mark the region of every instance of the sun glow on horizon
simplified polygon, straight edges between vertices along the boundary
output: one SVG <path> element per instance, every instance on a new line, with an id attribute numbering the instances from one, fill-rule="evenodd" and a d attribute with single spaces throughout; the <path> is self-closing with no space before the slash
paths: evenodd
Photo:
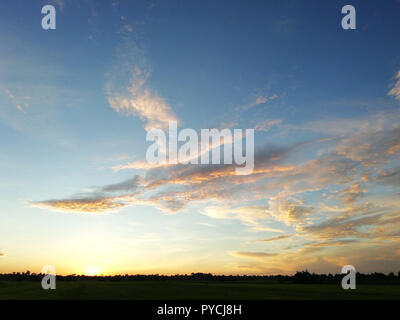
<path id="1" fill-rule="evenodd" d="M 101 269 L 98 267 L 94 265 L 90 265 L 86 267 L 85 266 L 84 274 L 87 276 L 95 276 L 100 275 Z"/>

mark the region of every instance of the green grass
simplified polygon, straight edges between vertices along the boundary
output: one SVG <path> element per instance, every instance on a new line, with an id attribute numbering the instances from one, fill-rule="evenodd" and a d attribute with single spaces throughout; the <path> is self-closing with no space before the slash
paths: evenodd
<path id="1" fill-rule="evenodd" d="M 0 281 L 0 300 L 9 299 L 137 299 L 157 299 L 164 300 L 181 299 L 185 300 L 198 299 L 275 299 L 317 300 L 322 299 L 400 299 L 400 286 L 394 285 L 359 285 L 356 290 L 343 290 L 340 285 L 320 284 L 279 284 L 260 281 L 244 282 L 214 282 L 185 280 L 157 281 L 85 281 L 57 281 L 57 290 L 42 290 L 40 282 L 30 281 Z"/>

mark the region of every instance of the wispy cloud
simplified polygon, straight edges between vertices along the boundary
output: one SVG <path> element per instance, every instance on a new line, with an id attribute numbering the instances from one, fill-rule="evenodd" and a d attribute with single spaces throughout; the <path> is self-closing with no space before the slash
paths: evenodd
<path id="1" fill-rule="evenodd" d="M 275 94 L 273 94 L 269 96 L 267 95 L 260 95 L 255 98 L 250 104 L 244 106 L 243 109 L 243 110 L 247 110 L 251 109 L 256 106 L 267 103 L 267 102 L 275 99 L 279 97 Z"/>
<path id="2" fill-rule="evenodd" d="M 38 202 L 31 202 L 30 205 L 32 207 L 44 209 L 49 209 L 55 211 L 65 212 L 88 213 L 100 213 L 113 211 L 127 206 L 127 203 L 117 202 L 117 199 L 111 198 L 89 199 L 74 199 L 54 200 L 50 200 Z"/>
<path id="3" fill-rule="evenodd" d="M 269 242 L 281 240 L 290 238 L 292 236 L 290 235 L 282 235 L 284 236 L 280 236 L 266 239 L 258 240 L 256 241 L 263 242 Z"/>
<path id="4" fill-rule="evenodd" d="M 134 177 L 126 180 L 119 183 L 106 185 L 101 187 L 97 187 L 92 191 L 87 193 L 79 194 L 73 197 L 65 199 L 50 200 L 33 202 L 28 202 L 31 207 L 41 208 L 64 212 L 98 213 L 115 211 L 131 205 L 131 201 L 124 201 L 124 195 L 128 194 L 132 195 L 132 193 L 138 189 L 140 180 L 139 176 L 134 176 Z"/>
<path id="5" fill-rule="evenodd" d="M 110 94 L 108 100 L 112 108 L 118 112 L 122 112 L 131 115 L 137 115 L 141 120 L 145 122 L 145 130 L 148 131 L 152 129 L 163 129 L 167 128 L 170 121 L 177 121 L 177 119 L 168 103 L 156 93 L 152 92 L 146 85 L 147 80 L 150 73 L 136 68 L 132 77 L 132 82 L 130 86 L 126 88 L 125 93 L 119 94 Z"/>
<path id="6" fill-rule="evenodd" d="M 245 258 L 260 259 L 264 259 L 270 257 L 276 256 L 278 254 L 274 253 L 256 252 L 232 252 L 231 254 L 234 256 L 241 258 Z"/>
<path id="7" fill-rule="evenodd" d="M 189 154 L 185 155 L 184 157 L 180 158 L 180 162 L 184 162 L 188 163 L 195 159 L 197 160 L 197 163 L 201 163 L 201 157 L 203 154 L 207 154 L 213 150 L 219 148 L 229 145 L 233 146 L 237 140 L 242 140 L 247 134 L 243 134 L 235 137 L 228 135 L 218 141 L 212 141 L 206 146 L 202 146 L 201 141 L 198 141 L 198 148 L 193 156 Z M 153 164 L 146 161 L 141 160 L 137 160 L 132 162 L 113 166 L 112 169 L 116 171 L 127 169 L 150 169 L 171 167 L 175 166 L 165 161 Z M 230 165 L 231 173 L 236 175 L 236 171 L 233 171 L 233 166 Z M 168 149 L 163 152 L 168 156 Z M 200 135 L 202 134 L 198 133 Z"/>
<path id="8" fill-rule="evenodd" d="M 395 99 L 400 100 L 400 69 L 397 73 L 395 78 L 397 79 L 397 80 L 393 87 L 389 92 L 388 94 L 395 97 Z"/>
<path id="9" fill-rule="evenodd" d="M 373 180 L 381 184 L 398 185 L 399 187 L 400 183 L 400 166 L 397 166 L 393 168 L 380 171 L 380 173 L 373 178 Z"/>
<path id="10" fill-rule="evenodd" d="M 368 191 L 366 189 L 361 188 L 361 183 L 357 182 L 351 185 L 347 188 L 344 189 L 337 193 L 337 196 L 342 199 L 342 201 L 346 204 L 350 204 L 352 203 Z"/>
<path id="11" fill-rule="evenodd" d="M 145 170 L 163 167 L 165 167 L 169 165 L 169 163 L 150 163 L 146 161 L 140 160 L 136 160 L 138 161 L 135 161 L 123 164 L 115 165 L 111 168 L 115 171 L 118 171 L 126 169 L 147 169 Z"/>
<path id="12" fill-rule="evenodd" d="M 133 176 L 135 177 L 126 180 L 119 183 L 114 184 L 110 184 L 102 187 L 101 190 L 103 192 L 118 192 L 123 191 L 130 192 L 134 191 L 138 188 L 139 184 L 139 176 Z"/>
<path id="13" fill-rule="evenodd" d="M 150 88 L 148 84 L 148 80 L 150 76 L 150 71 L 143 53 L 134 42 L 128 41 L 123 45 L 121 45 L 116 57 L 116 62 L 112 69 L 107 75 L 108 79 L 106 86 L 106 91 L 109 104 L 115 111 L 130 115 L 138 116 L 145 124 L 145 130 L 148 131 L 152 129 L 163 129 L 168 127 L 169 121 L 178 121 L 171 107 L 164 98 Z"/>
<path id="14" fill-rule="evenodd" d="M 266 132 L 270 130 L 272 127 L 280 125 L 282 122 L 282 120 L 280 119 L 277 119 L 273 120 L 265 120 L 261 122 L 256 124 L 254 128 L 257 131 L 262 131 Z"/>
<path id="15" fill-rule="evenodd" d="M 223 207 L 212 206 L 210 207 L 206 207 L 203 211 L 202 209 L 202 214 L 215 219 L 232 219 L 239 220 L 248 226 L 260 226 L 259 220 L 264 220 L 269 218 L 268 208 L 263 206 L 244 206 L 235 208 Z"/>
<path id="16" fill-rule="evenodd" d="M 24 108 L 21 105 L 21 103 L 19 103 L 16 101 L 16 97 L 6 88 L 4 89 L 6 93 L 10 99 L 17 109 L 21 112 L 25 112 Z M 24 104 L 27 108 L 28 106 L 28 104 L 25 100 Z"/>

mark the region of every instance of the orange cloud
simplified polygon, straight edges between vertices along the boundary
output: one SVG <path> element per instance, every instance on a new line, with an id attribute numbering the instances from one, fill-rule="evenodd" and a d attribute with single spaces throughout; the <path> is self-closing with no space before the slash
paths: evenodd
<path id="1" fill-rule="evenodd" d="M 91 213 L 99 213 L 111 211 L 122 208 L 127 206 L 128 204 L 115 201 L 114 199 L 73 199 L 69 200 L 52 200 L 40 202 L 34 202 L 30 203 L 31 207 L 46 209 L 50 209 L 55 211 L 68 212 Z"/>
<path id="2" fill-rule="evenodd" d="M 397 73 L 396 77 L 397 81 L 394 85 L 392 89 L 389 91 L 388 95 L 394 96 L 396 98 L 394 99 L 400 100 L 400 69 Z"/>

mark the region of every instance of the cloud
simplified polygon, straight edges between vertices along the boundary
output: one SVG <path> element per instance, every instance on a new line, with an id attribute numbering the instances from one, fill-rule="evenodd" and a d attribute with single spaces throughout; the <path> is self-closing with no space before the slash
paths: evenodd
<path id="1" fill-rule="evenodd" d="M 398 129 L 389 125 L 387 129 L 379 129 L 387 127 L 384 122 L 372 127 L 369 122 L 363 124 L 359 130 L 350 136 L 346 136 L 335 140 L 318 140 L 284 147 L 267 145 L 257 149 L 255 153 L 255 168 L 252 174 L 247 176 L 236 176 L 234 165 L 164 165 L 156 167 L 149 166 L 143 175 L 116 184 L 100 187 L 92 194 L 85 196 L 89 199 L 108 198 L 101 193 L 114 192 L 114 196 L 130 204 L 143 204 L 152 206 L 169 213 L 179 212 L 189 204 L 214 201 L 215 205 L 208 205 L 205 213 L 219 218 L 223 216 L 236 219 L 248 224 L 251 218 L 253 230 L 269 227 L 254 223 L 255 212 L 250 209 L 251 205 L 222 206 L 218 205 L 230 201 L 234 204 L 264 199 L 266 203 L 263 207 L 268 208 L 271 220 L 276 219 L 290 225 L 311 222 L 314 214 L 318 212 L 318 207 L 311 206 L 296 196 L 309 192 L 314 192 L 336 185 L 346 186 L 340 191 L 330 190 L 330 197 L 342 200 L 346 205 L 367 193 L 367 188 L 361 186 L 357 178 L 367 177 L 371 169 L 387 163 L 398 151 Z M 317 146 L 322 143 L 334 144 L 323 155 L 294 165 L 286 160 L 298 152 L 306 150 L 309 146 Z M 129 165 L 135 168 L 146 168 L 146 162 L 136 162 Z M 372 139 L 375 143 L 367 143 Z M 239 210 L 250 210 L 245 212 Z"/>
<path id="2" fill-rule="evenodd" d="M 97 213 L 120 210 L 129 206 L 147 205 L 169 214 L 176 214 L 188 208 L 193 208 L 210 219 L 236 221 L 243 226 L 243 236 L 246 245 L 259 246 L 263 243 L 277 247 L 272 254 L 259 249 L 233 250 L 229 255 L 242 259 L 252 259 L 250 270 L 282 270 L 286 273 L 294 272 L 303 266 L 311 266 L 317 270 L 332 270 L 346 264 L 368 265 L 368 261 L 374 261 L 378 258 L 371 253 L 382 249 L 379 259 L 394 265 L 389 248 L 400 239 L 400 205 L 398 188 L 400 143 L 400 113 L 382 113 L 361 119 L 338 119 L 315 122 L 312 128 L 303 128 L 321 134 L 315 139 L 290 145 L 264 145 L 255 150 L 254 172 L 247 176 L 237 176 L 234 171 L 235 165 L 200 165 L 164 164 L 156 167 L 148 166 L 146 162 L 137 161 L 126 165 L 136 169 L 142 169 L 141 174 L 120 182 L 92 188 L 90 192 L 71 197 L 34 202 L 32 206 L 59 211 Z M 256 232 L 275 232 L 278 236 L 262 236 L 261 240 L 254 239 Z M 287 246 L 286 241 L 280 241 L 290 238 L 291 245 Z M 336 130 L 343 124 L 345 130 Z"/>
<path id="3" fill-rule="evenodd" d="M 270 146 L 266 146 L 256 151 L 255 158 L 255 164 L 256 168 L 251 175 L 245 176 L 237 176 L 235 173 L 235 165 L 184 165 L 180 164 L 148 170 L 142 180 L 147 191 L 164 187 L 169 191 L 161 191 L 147 199 L 147 203 L 155 205 L 160 208 L 169 212 L 173 212 L 182 209 L 189 203 L 211 200 L 220 201 L 230 199 L 238 201 L 241 199 L 246 202 L 247 193 L 243 191 L 243 184 L 252 183 L 259 179 L 269 177 L 281 173 L 292 170 L 294 167 L 275 165 L 280 159 L 290 153 L 291 148 L 286 148 Z"/>
<path id="4" fill-rule="evenodd" d="M 278 119 L 274 120 L 266 120 L 257 124 L 256 125 L 254 128 L 256 131 L 262 131 L 266 132 L 270 130 L 273 126 L 276 126 L 282 123 L 282 120 Z"/>
<path id="5" fill-rule="evenodd" d="M 129 163 L 117 165 L 116 165 L 111 168 L 115 171 L 118 171 L 126 169 L 151 169 L 168 166 L 170 164 L 166 163 L 157 163 L 153 164 L 146 161 L 138 160 L 139 161 L 134 161 Z"/>
<path id="6" fill-rule="evenodd" d="M 252 227 L 250 231 L 259 232 L 268 232 L 279 233 L 283 233 L 284 231 L 280 229 L 268 227 L 263 225 L 257 225 Z"/>
<path id="7" fill-rule="evenodd" d="M 5 256 L 5 254 L 1 252 L 0 253 L 0 257 L 3 256 Z"/>
<path id="8" fill-rule="evenodd" d="M 346 204 L 350 204 L 363 195 L 367 192 L 367 190 L 362 188 L 360 183 L 356 182 L 349 186 L 348 188 L 344 189 L 337 193 L 337 196 L 342 199 L 342 201 Z"/>
<path id="9" fill-rule="evenodd" d="M 385 184 L 392 185 L 397 186 L 395 185 L 400 185 L 400 166 L 395 166 L 397 167 L 385 170 L 382 170 L 377 176 L 372 179 L 380 184 Z"/>
<path id="10" fill-rule="evenodd" d="M 121 60 L 108 75 L 109 80 L 106 86 L 106 91 L 108 98 L 109 105 L 116 111 L 128 115 L 134 115 L 139 117 L 145 124 L 145 130 L 148 131 L 152 129 L 163 129 L 168 127 L 169 121 L 178 121 L 172 109 L 165 99 L 150 89 L 147 83 L 150 76 L 146 62 L 139 49 L 133 44 L 131 46 L 127 45 L 124 53 L 117 57 Z M 134 56 L 139 56 L 138 59 L 143 61 L 137 64 L 136 60 L 132 61 L 132 57 L 126 58 L 129 53 Z M 119 86 L 125 81 L 128 83 L 122 87 Z M 129 80 L 123 80 L 127 77 Z"/>
<path id="11" fill-rule="evenodd" d="M 373 231 L 369 228 L 366 229 L 367 226 L 372 226 L 381 224 L 384 220 L 382 219 L 386 211 L 384 208 L 376 207 L 370 204 L 356 207 L 350 207 L 344 214 L 327 219 L 320 223 L 299 226 L 298 231 L 302 233 L 312 235 L 320 239 L 334 239 L 346 237 L 372 238 L 375 236 Z"/>
<path id="12" fill-rule="evenodd" d="M 271 213 L 273 216 L 289 225 L 294 223 L 301 222 L 305 222 L 310 219 L 308 217 L 315 209 L 312 207 L 303 205 L 303 201 L 294 199 L 281 201 L 278 196 L 277 202 L 276 198 L 272 198 L 269 202 L 271 207 Z"/>
<path id="13" fill-rule="evenodd" d="M 39 205 L 49 208 L 60 209 L 71 211 L 99 212 L 109 209 L 122 208 L 133 203 L 138 204 L 150 205 L 169 213 L 174 213 L 182 209 L 189 203 L 197 201 L 220 200 L 233 197 L 242 191 L 240 184 L 252 177 L 240 176 L 235 175 L 235 165 L 186 165 L 178 164 L 170 166 L 149 169 L 142 177 L 136 176 L 120 183 L 95 188 L 94 191 L 68 199 L 52 200 L 35 203 Z M 258 167 L 251 176 L 260 176 L 267 177 L 276 173 L 283 172 L 293 169 L 289 167 L 274 165 L 279 159 L 289 153 L 290 148 L 286 148 L 270 146 L 266 146 L 259 150 L 255 157 L 255 162 Z M 226 188 L 226 183 L 232 183 L 232 188 Z M 103 195 L 110 192 L 114 193 L 112 197 Z M 171 187 L 170 190 L 159 190 L 163 187 Z M 113 201 L 114 198 L 124 202 L 122 203 Z M 184 187 L 183 191 L 180 187 Z"/>
<path id="14" fill-rule="evenodd" d="M 333 247 L 345 245 L 351 244 L 359 241 L 355 239 L 346 239 L 344 240 L 333 241 L 323 242 L 316 242 L 308 245 L 307 247 Z"/>
<path id="15" fill-rule="evenodd" d="M 194 165 L 190 164 L 188 165 L 178 164 L 171 166 L 167 166 L 151 170 L 150 169 L 146 175 L 146 179 L 149 184 L 153 183 L 156 185 L 170 183 L 187 184 L 193 184 L 201 182 L 209 182 L 217 180 L 221 180 L 228 177 L 234 180 L 239 180 L 242 178 L 235 174 L 236 164 L 220 164 Z M 297 147 L 284 147 L 269 145 L 256 149 L 254 161 L 255 170 L 253 171 L 253 175 L 262 174 L 269 174 L 274 171 L 283 171 L 290 170 L 291 166 L 281 166 L 277 165 L 280 159 L 281 159 L 291 152 L 292 149 Z"/>
<path id="16" fill-rule="evenodd" d="M 398 161 L 400 137 L 398 121 L 400 113 L 382 113 L 367 118 L 344 121 L 335 118 L 336 125 L 345 123 L 344 133 L 335 130 L 331 119 L 325 127 L 321 120 L 311 131 L 322 131 L 317 139 L 285 146 L 265 145 L 256 149 L 254 172 L 247 176 L 234 175 L 234 165 L 164 165 L 156 167 L 147 167 L 145 162 L 136 162 L 131 166 L 144 169 L 143 173 L 121 182 L 94 188 L 92 192 L 65 199 L 37 202 L 32 205 L 54 210 L 78 212 L 94 212 L 115 211 L 130 206 L 147 205 L 167 213 L 178 213 L 188 208 L 194 208 L 211 219 L 236 221 L 243 225 L 247 245 L 261 246 L 263 242 L 279 247 L 279 253 L 269 253 L 256 250 L 234 251 L 231 255 L 238 258 L 253 259 L 253 270 L 277 269 L 292 273 L 299 266 L 314 266 L 316 270 L 320 268 L 338 268 L 342 264 L 359 262 L 365 265 L 368 259 L 376 259 L 369 253 L 379 247 L 387 253 L 379 259 L 389 259 L 388 248 L 400 238 L 400 202 L 398 198 Z M 279 236 L 256 240 L 252 232 L 277 232 Z M 290 247 L 282 240 L 290 238 Z M 367 247 L 371 251 L 362 251 Z"/>
<path id="17" fill-rule="evenodd" d="M 233 137 L 229 135 L 218 141 L 211 141 L 206 147 L 202 146 L 201 141 L 198 142 L 198 150 L 194 156 L 188 155 L 181 160 L 183 162 L 189 162 L 192 160 L 197 159 L 197 163 L 201 163 L 201 157 L 203 154 L 207 154 L 213 150 L 220 148 L 226 145 L 231 145 L 233 149 L 233 144 L 237 141 L 243 139 L 247 135 L 243 134 L 238 137 Z M 129 163 L 113 166 L 113 170 L 116 171 L 127 169 L 150 169 L 166 167 L 171 167 L 175 166 L 165 161 L 153 164 L 146 161 L 140 160 Z M 236 175 L 236 171 L 233 171 L 233 166 L 230 166 L 232 172 L 231 173 Z M 166 156 L 168 156 L 168 152 L 166 149 L 165 152 Z"/>
<path id="18" fill-rule="evenodd" d="M 335 149 L 338 154 L 355 161 L 366 167 L 382 166 L 384 164 L 389 162 L 395 155 L 400 153 L 400 126 L 381 119 L 377 124 L 367 123 L 362 126 L 358 132 L 351 136 L 342 139 Z M 383 126 L 388 126 L 387 129 Z"/>
<path id="19" fill-rule="evenodd" d="M 17 100 L 15 96 L 6 88 L 4 89 L 9 98 L 15 106 L 19 111 L 25 113 L 25 111 L 23 107 L 22 108 L 21 103 L 17 102 Z M 24 104 L 27 108 L 28 106 L 28 105 L 25 101 Z"/>
<path id="20" fill-rule="evenodd" d="M 38 202 L 30 202 L 30 206 L 43 209 L 50 209 L 56 211 L 64 212 L 85 213 L 99 213 L 115 211 L 116 209 L 120 209 L 127 206 L 127 203 L 118 202 L 117 199 L 109 198 L 102 198 L 100 199 L 73 199 L 51 200 L 44 201 Z"/>
<path id="21" fill-rule="evenodd" d="M 396 75 L 395 79 L 398 79 L 397 80 L 393 87 L 389 92 L 388 95 L 393 96 L 396 98 L 394 99 L 400 100 L 400 70 L 399 70 Z"/>
<path id="22" fill-rule="evenodd" d="M 145 86 L 149 74 L 144 72 L 136 68 L 133 78 L 131 86 L 127 88 L 127 92 L 124 94 L 116 94 L 109 97 L 108 100 L 112 108 L 118 112 L 123 112 L 127 114 L 137 115 L 141 120 L 145 122 L 145 130 L 148 131 L 152 129 L 164 129 L 168 127 L 169 121 L 178 121 L 172 110 L 165 100 Z"/>
<path id="23" fill-rule="evenodd" d="M 256 252 L 233 252 L 232 255 L 241 258 L 245 258 L 260 259 L 264 259 L 270 257 L 276 256 L 278 254 L 274 253 Z"/>
<path id="24" fill-rule="evenodd" d="M 249 104 L 243 107 L 244 110 L 248 110 L 256 106 L 261 104 L 265 104 L 267 102 L 275 99 L 279 97 L 275 94 L 274 94 L 270 96 L 265 95 L 261 95 L 257 96 L 255 100 Z"/>
<path id="25" fill-rule="evenodd" d="M 57 211 L 66 212 L 95 213 L 112 212 L 131 205 L 134 200 L 127 198 L 125 200 L 126 195 L 132 197 L 140 186 L 140 177 L 136 175 L 135 176 L 119 183 L 111 184 L 99 187 L 95 187 L 93 191 L 85 193 L 82 193 L 68 199 L 58 199 L 33 202 L 29 202 L 30 206 L 40 208 L 49 209 Z M 109 196 L 109 194 L 116 194 L 115 196 Z"/>
<path id="26" fill-rule="evenodd" d="M 290 238 L 292 236 L 290 235 L 282 235 L 284 236 L 280 236 L 267 239 L 258 240 L 256 241 L 263 242 L 269 242 L 281 240 Z"/>
<path id="27" fill-rule="evenodd" d="M 110 184 L 102 187 L 99 189 L 103 192 L 114 192 L 123 191 L 130 192 L 134 191 L 138 188 L 139 184 L 139 175 L 138 177 L 137 175 L 132 178 L 126 180 L 119 183 L 114 184 Z"/>
<path id="28" fill-rule="evenodd" d="M 264 206 L 245 206 L 234 208 L 213 206 L 209 206 L 202 210 L 201 213 L 209 217 L 216 219 L 232 219 L 239 220 L 246 225 L 251 226 L 259 226 L 259 220 L 264 220 L 270 218 L 268 208 Z"/>

